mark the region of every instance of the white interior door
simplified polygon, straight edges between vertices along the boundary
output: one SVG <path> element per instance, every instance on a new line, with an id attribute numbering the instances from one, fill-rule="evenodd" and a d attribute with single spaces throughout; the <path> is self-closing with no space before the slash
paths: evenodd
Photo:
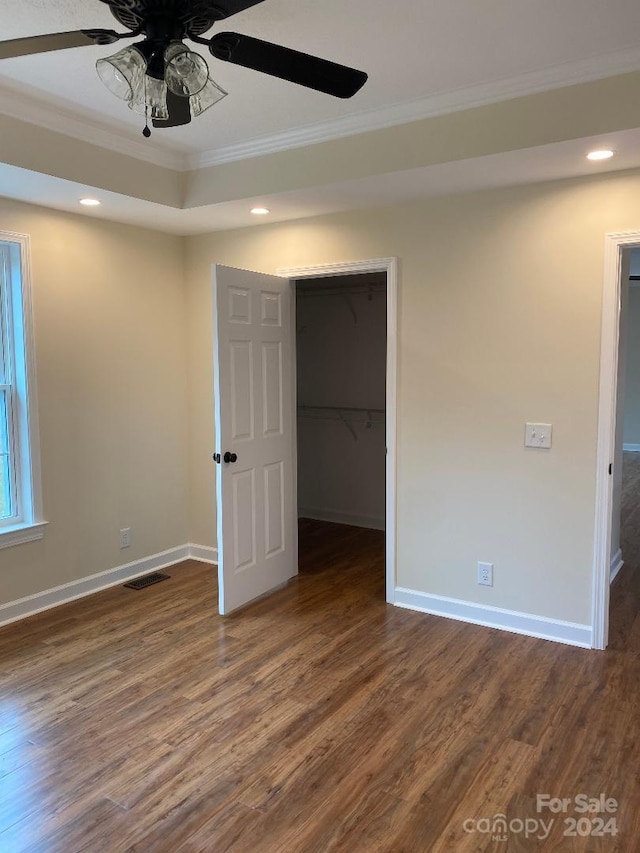
<path id="1" fill-rule="evenodd" d="M 221 614 L 227 614 L 284 583 L 297 573 L 297 512 L 294 501 L 295 454 L 292 327 L 292 290 L 288 279 L 216 265 L 213 274 L 214 296 L 216 449 L 221 461 L 216 465 L 219 608 Z"/>

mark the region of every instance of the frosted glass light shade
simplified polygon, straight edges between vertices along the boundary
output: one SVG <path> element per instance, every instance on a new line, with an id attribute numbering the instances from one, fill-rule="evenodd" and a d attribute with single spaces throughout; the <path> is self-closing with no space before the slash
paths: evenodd
<path id="1" fill-rule="evenodd" d="M 140 84 L 129 101 L 129 105 L 132 110 L 151 119 L 166 120 L 169 118 L 169 114 L 167 104 L 167 87 L 165 82 L 149 76 L 145 74 Z"/>
<path id="2" fill-rule="evenodd" d="M 226 97 L 228 93 L 220 87 L 210 78 L 209 78 L 202 90 L 190 98 L 190 103 L 192 116 L 197 117 L 216 103 Z"/>
<path id="3" fill-rule="evenodd" d="M 101 80 L 112 93 L 123 100 L 130 100 L 140 85 L 145 72 L 147 63 L 142 54 L 133 46 L 128 46 L 110 57 L 99 59 L 96 63 L 96 70 Z"/>
<path id="4" fill-rule="evenodd" d="M 197 94 L 206 86 L 208 79 L 208 66 L 204 59 L 197 53 L 188 49 L 185 45 L 179 42 L 173 42 L 165 52 L 165 79 L 167 86 L 174 94 L 185 97 L 189 97 Z"/>

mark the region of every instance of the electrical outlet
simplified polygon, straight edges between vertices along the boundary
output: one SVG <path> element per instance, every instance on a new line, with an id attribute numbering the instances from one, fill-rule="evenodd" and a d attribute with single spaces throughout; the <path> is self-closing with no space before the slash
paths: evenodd
<path id="1" fill-rule="evenodd" d="M 477 584 L 487 586 L 493 587 L 493 564 L 489 563 L 477 562 Z"/>
<path id="2" fill-rule="evenodd" d="M 131 541 L 130 542 L 131 532 L 130 528 L 120 529 L 120 549 L 124 549 L 130 547 Z"/>

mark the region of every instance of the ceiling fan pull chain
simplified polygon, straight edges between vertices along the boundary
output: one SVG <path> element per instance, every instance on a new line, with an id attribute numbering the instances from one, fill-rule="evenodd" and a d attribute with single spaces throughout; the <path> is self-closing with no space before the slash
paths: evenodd
<path id="1" fill-rule="evenodd" d="M 149 138 L 151 135 L 151 131 L 148 125 L 148 106 L 145 106 L 145 122 L 146 120 L 145 126 L 142 132 L 142 133 L 145 138 Z"/>

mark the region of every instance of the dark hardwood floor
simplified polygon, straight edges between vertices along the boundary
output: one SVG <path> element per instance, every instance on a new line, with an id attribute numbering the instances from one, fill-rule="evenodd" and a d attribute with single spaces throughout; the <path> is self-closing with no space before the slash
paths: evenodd
<path id="1" fill-rule="evenodd" d="M 640 851 L 640 574 L 627 564 L 613 587 L 611 647 L 605 653 L 591 652 L 402 610 L 384 604 L 383 534 L 328 524 L 301 523 L 302 574 L 286 588 L 225 620 L 216 615 L 215 570 L 192 561 L 174 568 L 171 580 L 138 592 L 118 587 L 0 630 L 0 850 L 75 853 L 79 851 L 238 851 L 252 853 L 491 851 Z M 618 801 L 616 837 L 564 837 L 565 819 L 581 814 L 536 813 L 536 795 L 599 797 L 602 793 Z M 483 821 L 503 813 L 511 824 L 507 840 L 495 840 Z M 555 819 L 548 838 L 525 837 L 524 822 Z M 598 830 L 597 813 L 579 827 Z"/>

